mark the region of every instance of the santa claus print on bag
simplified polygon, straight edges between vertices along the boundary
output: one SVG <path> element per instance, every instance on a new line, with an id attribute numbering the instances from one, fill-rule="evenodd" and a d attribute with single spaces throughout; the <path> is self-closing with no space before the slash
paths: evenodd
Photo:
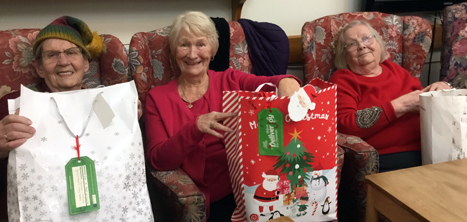
<path id="1" fill-rule="evenodd" d="M 257 187 L 255 192 L 254 195 L 254 201 L 259 207 L 259 211 L 261 216 L 266 216 L 262 213 L 265 206 L 269 207 L 269 212 L 274 212 L 274 204 L 275 204 L 280 201 L 279 200 L 279 190 L 277 190 L 277 184 L 279 180 L 279 176 L 275 170 L 270 170 L 266 172 L 268 173 L 263 173 L 262 178 L 263 176 L 264 180 L 262 184 Z"/>
<path id="2" fill-rule="evenodd" d="M 301 121 L 295 122 L 290 118 L 288 109 L 289 97 L 279 97 L 271 100 L 271 93 L 262 94 L 253 92 L 237 91 L 224 92 L 224 112 L 239 112 L 239 117 L 225 120 L 226 126 L 231 127 L 235 132 L 225 134 L 225 138 L 229 167 L 237 208 L 232 217 L 232 221 L 241 221 L 262 222 L 282 216 L 287 216 L 296 222 L 325 221 L 335 220 L 337 215 L 336 130 L 336 86 L 318 79 L 309 84 L 316 84 L 318 91 L 311 85 L 304 86 L 304 91 L 314 105 L 313 110 L 309 109 Z M 269 112 L 270 108 L 279 110 L 283 115 L 283 141 L 282 152 L 279 156 L 260 155 L 259 148 L 258 114 L 265 109 Z M 325 205 L 325 197 L 332 201 L 326 214 L 322 213 L 321 205 Z M 320 178 L 317 184 L 315 192 L 313 178 Z"/>

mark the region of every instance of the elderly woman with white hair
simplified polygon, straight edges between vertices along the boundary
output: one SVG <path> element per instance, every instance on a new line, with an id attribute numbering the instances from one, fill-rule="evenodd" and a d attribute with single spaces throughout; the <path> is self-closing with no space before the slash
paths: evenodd
<path id="1" fill-rule="evenodd" d="M 231 90 L 244 90 L 253 91 L 260 85 L 267 82 L 275 84 L 278 88 L 279 96 L 290 96 L 295 92 L 299 90 L 301 82 L 296 78 L 290 75 L 285 75 L 269 77 L 251 75 L 232 69 L 228 69 L 222 72 L 216 72 L 208 69 L 210 62 L 216 54 L 218 47 L 218 35 L 214 24 L 209 17 L 200 12 L 187 12 L 175 18 L 169 37 L 170 48 L 182 75 L 163 86 L 158 86 L 149 91 L 146 102 L 145 118 L 147 141 L 147 158 L 156 170 L 174 170 L 180 167 L 190 176 L 206 197 L 208 221 L 231 221 L 230 217 L 236 207 L 233 196 L 223 137 L 223 133 L 233 131 L 222 123 L 224 119 L 236 116 L 236 113 L 222 113 L 222 91 Z M 275 90 L 271 86 L 264 90 Z"/>
<path id="2" fill-rule="evenodd" d="M 393 62 L 386 60 L 387 54 L 384 43 L 380 35 L 366 21 L 356 20 L 345 26 L 338 37 L 335 50 L 336 54 L 334 63 L 337 70 L 329 80 L 337 84 L 337 126 L 339 132 L 355 135 L 360 137 L 378 150 L 380 157 L 380 168 L 381 172 L 411 167 L 421 165 L 421 153 L 419 102 L 419 94 L 424 92 L 451 88 L 448 83 L 442 82 L 436 82 L 427 87 L 423 88 L 418 78 L 412 77 L 409 72 Z"/>

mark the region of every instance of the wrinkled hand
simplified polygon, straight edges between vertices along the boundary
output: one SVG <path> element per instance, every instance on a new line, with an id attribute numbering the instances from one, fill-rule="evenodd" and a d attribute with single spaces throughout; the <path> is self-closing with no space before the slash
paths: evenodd
<path id="1" fill-rule="evenodd" d="M 425 92 L 434 91 L 445 89 L 451 89 L 451 87 L 445 82 L 438 81 L 440 82 L 436 82 L 428 86 L 421 91 Z"/>
<path id="2" fill-rule="evenodd" d="M 202 115 L 199 116 L 197 120 L 197 125 L 199 130 L 203 133 L 211 134 L 212 135 L 218 138 L 223 138 L 222 134 L 215 130 L 219 130 L 227 132 L 231 132 L 234 131 L 230 128 L 225 126 L 221 123 L 218 121 L 221 121 L 225 119 L 237 116 L 237 115 L 238 114 L 234 113 L 211 112 L 210 113 Z"/>
<path id="3" fill-rule="evenodd" d="M 140 100 L 138 100 L 138 108 L 137 106 L 138 112 L 138 121 L 141 117 L 143 112 L 142 109 L 142 105 Z"/>
<path id="4" fill-rule="evenodd" d="M 278 95 L 276 96 L 291 96 L 296 92 L 298 92 L 300 88 L 300 84 L 293 78 L 284 78 L 280 80 L 278 88 Z"/>
<path id="5" fill-rule="evenodd" d="M 401 96 L 396 99 L 392 100 L 391 103 L 393 106 L 396 113 L 397 117 L 399 117 L 409 112 L 418 112 L 419 110 L 420 102 L 419 95 L 424 92 L 420 90 L 416 90 L 414 91 Z"/>
<path id="6" fill-rule="evenodd" d="M 8 152 L 20 146 L 26 142 L 30 138 L 35 134 L 35 129 L 31 125 L 32 121 L 25 117 L 19 115 L 19 108 L 14 115 L 9 115 L 3 118 L 0 122 L 0 158 L 4 158 L 8 156 Z"/>

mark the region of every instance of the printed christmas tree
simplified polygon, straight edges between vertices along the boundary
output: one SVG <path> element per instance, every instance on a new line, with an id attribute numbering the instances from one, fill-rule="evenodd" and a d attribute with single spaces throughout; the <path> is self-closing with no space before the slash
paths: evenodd
<path id="1" fill-rule="evenodd" d="M 302 177 L 304 181 L 309 179 L 307 173 L 313 171 L 312 164 L 314 157 L 311 153 L 309 153 L 300 140 L 300 134 L 302 131 L 298 132 L 294 128 L 294 133 L 290 133 L 292 136 L 291 141 L 285 146 L 284 151 L 281 156 L 278 157 L 277 162 L 274 166 L 274 169 L 279 169 L 280 167 L 280 172 L 287 175 L 287 179 L 291 181 L 290 183 L 292 188 L 296 188 L 299 183 Z"/>

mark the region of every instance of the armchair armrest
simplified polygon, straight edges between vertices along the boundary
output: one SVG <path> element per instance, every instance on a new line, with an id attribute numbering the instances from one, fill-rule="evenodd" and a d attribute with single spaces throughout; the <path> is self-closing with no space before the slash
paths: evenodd
<path id="1" fill-rule="evenodd" d="M 339 199 L 338 214 L 339 221 L 364 221 L 366 205 L 366 185 L 365 176 L 371 174 L 379 172 L 379 156 L 377 150 L 360 138 L 359 137 L 338 133 L 337 138 L 338 146 L 344 150 L 344 159 L 345 159 L 341 174 L 341 180 L 338 195 Z"/>
<path id="2" fill-rule="evenodd" d="M 153 187 L 150 191 L 153 207 L 154 214 L 162 217 L 162 221 L 180 221 L 193 222 L 206 221 L 205 208 L 205 196 L 187 174 L 183 170 L 179 169 L 171 171 L 159 171 L 149 168 L 148 177 L 148 186 Z"/>

